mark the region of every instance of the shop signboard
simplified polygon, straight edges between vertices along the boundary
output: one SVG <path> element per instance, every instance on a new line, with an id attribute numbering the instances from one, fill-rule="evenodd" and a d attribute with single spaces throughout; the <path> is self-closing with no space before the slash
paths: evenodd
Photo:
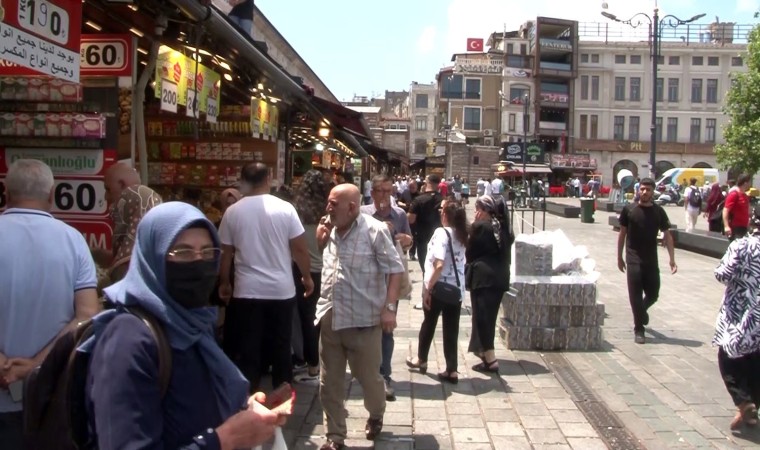
<path id="1" fill-rule="evenodd" d="M 9 63 L 30 69 L 40 74 L 48 75 L 68 81 L 78 82 L 80 73 L 80 58 L 78 54 L 80 43 L 80 35 L 82 16 L 82 0 L 0 0 L 0 57 Z M 4 66 L 9 69 L 15 66 Z"/>
<path id="2" fill-rule="evenodd" d="M 597 161 L 595 158 L 591 158 L 588 154 L 575 154 L 571 155 L 551 155 L 551 168 L 563 168 L 582 169 L 595 170 L 597 167 Z"/>
<path id="3" fill-rule="evenodd" d="M 528 143 L 526 148 L 522 147 L 526 144 L 518 141 L 518 143 L 503 143 L 500 158 L 501 161 L 507 161 L 515 163 L 523 163 L 523 154 L 525 153 L 527 157 L 527 163 L 543 163 L 545 159 L 545 148 L 544 144 L 538 143 Z"/>
<path id="4" fill-rule="evenodd" d="M 494 74 L 501 75 L 504 67 L 504 62 L 503 58 L 493 58 L 486 54 L 477 56 L 479 55 L 456 56 L 454 72 L 460 74 Z"/>
<path id="5" fill-rule="evenodd" d="M 279 109 L 274 105 L 262 99 L 255 98 L 251 100 L 251 126 L 252 136 L 264 140 L 276 141 L 278 136 L 279 122 Z"/>
<path id="6" fill-rule="evenodd" d="M 156 66 L 156 80 L 168 80 L 177 84 L 177 105 L 187 106 L 188 90 L 195 90 L 198 103 L 198 112 L 207 113 L 209 97 L 216 99 L 218 109 L 221 75 L 179 52 L 163 47 L 164 51 L 159 54 Z M 155 92 L 156 97 L 161 99 L 163 95 L 161 83 L 156 83 Z"/>
<path id="7" fill-rule="evenodd" d="M 110 222 L 105 220 L 97 221 L 75 220 L 69 220 L 67 223 L 82 233 L 85 240 L 90 248 L 104 249 L 107 250 L 112 248 L 112 243 L 113 231 Z"/>
<path id="8" fill-rule="evenodd" d="M 130 35 L 118 34 L 88 34 L 81 36 L 80 49 L 80 75 L 107 76 L 119 76 L 132 77 L 132 39 Z"/>
<path id="9" fill-rule="evenodd" d="M 539 94 L 542 102 L 565 103 L 565 104 L 569 102 L 569 98 L 568 94 L 548 92 L 542 92 Z"/>

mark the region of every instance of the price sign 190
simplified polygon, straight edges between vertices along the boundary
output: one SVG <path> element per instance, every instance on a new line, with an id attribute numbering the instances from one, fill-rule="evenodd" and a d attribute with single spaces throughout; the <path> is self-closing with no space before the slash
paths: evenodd
<path id="1" fill-rule="evenodd" d="M 207 105 L 206 116 L 207 121 L 211 123 L 217 123 L 218 107 L 217 99 L 208 97 L 207 101 Z"/>
<path id="2" fill-rule="evenodd" d="M 199 102 L 197 98 L 196 91 L 192 89 L 188 89 L 187 93 L 186 110 L 186 114 L 188 117 L 197 118 L 198 114 Z"/>
<path id="3" fill-rule="evenodd" d="M 127 50 L 124 41 L 90 41 L 83 42 L 80 48 L 80 56 L 81 54 L 80 67 L 83 69 L 91 69 L 95 68 L 113 70 L 115 71 L 123 69 L 127 62 L 126 52 Z"/>
<path id="4" fill-rule="evenodd" d="M 103 216 L 107 211 L 107 203 L 105 197 L 105 187 L 103 181 L 99 180 L 68 180 L 64 179 L 55 181 L 53 192 L 53 203 L 51 212 L 55 214 L 88 215 L 96 215 Z M 0 210 L 7 207 L 7 198 L 4 180 L 0 179 Z"/>
<path id="5" fill-rule="evenodd" d="M 47 39 L 60 44 L 67 44 L 69 39 L 70 20 L 68 12 L 64 9 L 46 0 L 18 0 L 18 22 L 20 26 L 33 33 L 43 36 Z"/>
<path id="6" fill-rule="evenodd" d="M 161 102 L 160 109 L 164 111 L 175 113 L 177 112 L 178 95 L 177 92 L 177 84 L 165 79 L 161 80 L 161 96 L 160 98 Z"/>

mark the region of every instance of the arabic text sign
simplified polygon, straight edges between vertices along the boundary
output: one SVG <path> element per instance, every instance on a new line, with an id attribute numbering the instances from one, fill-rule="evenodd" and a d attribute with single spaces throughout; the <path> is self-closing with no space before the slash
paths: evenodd
<path id="1" fill-rule="evenodd" d="M 79 57 L 78 52 L 81 24 L 82 2 L 78 0 L 0 0 L 0 58 L 41 73 L 74 82 L 79 82 Z"/>

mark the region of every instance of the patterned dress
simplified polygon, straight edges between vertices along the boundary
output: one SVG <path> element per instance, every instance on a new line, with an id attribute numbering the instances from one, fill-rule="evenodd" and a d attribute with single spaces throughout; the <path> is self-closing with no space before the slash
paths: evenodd
<path id="1" fill-rule="evenodd" d="M 144 215 L 152 208 L 162 203 L 162 198 L 149 187 L 141 185 L 134 185 L 124 189 L 118 201 L 112 206 L 111 215 L 114 224 L 113 239 L 113 252 L 114 258 L 111 269 L 115 268 L 129 261 L 135 239 L 137 226 Z"/>
<path id="2" fill-rule="evenodd" d="M 760 351 L 760 300 L 758 296 L 760 292 L 760 237 L 751 235 L 743 239 L 739 239 L 731 243 L 715 272 L 715 276 L 718 281 L 726 285 L 726 289 L 716 323 L 716 332 L 712 343 L 721 347 L 730 358 L 736 358 Z"/>

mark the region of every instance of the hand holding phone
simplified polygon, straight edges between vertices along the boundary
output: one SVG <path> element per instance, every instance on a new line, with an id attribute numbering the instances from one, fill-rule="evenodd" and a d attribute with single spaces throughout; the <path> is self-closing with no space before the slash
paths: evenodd
<path id="1" fill-rule="evenodd" d="M 288 416 L 292 414 L 296 395 L 295 391 L 289 383 L 283 383 L 282 385 L 268 395 L 264 406 L 265 406 L 273 412 L 279 415 Z"/>

